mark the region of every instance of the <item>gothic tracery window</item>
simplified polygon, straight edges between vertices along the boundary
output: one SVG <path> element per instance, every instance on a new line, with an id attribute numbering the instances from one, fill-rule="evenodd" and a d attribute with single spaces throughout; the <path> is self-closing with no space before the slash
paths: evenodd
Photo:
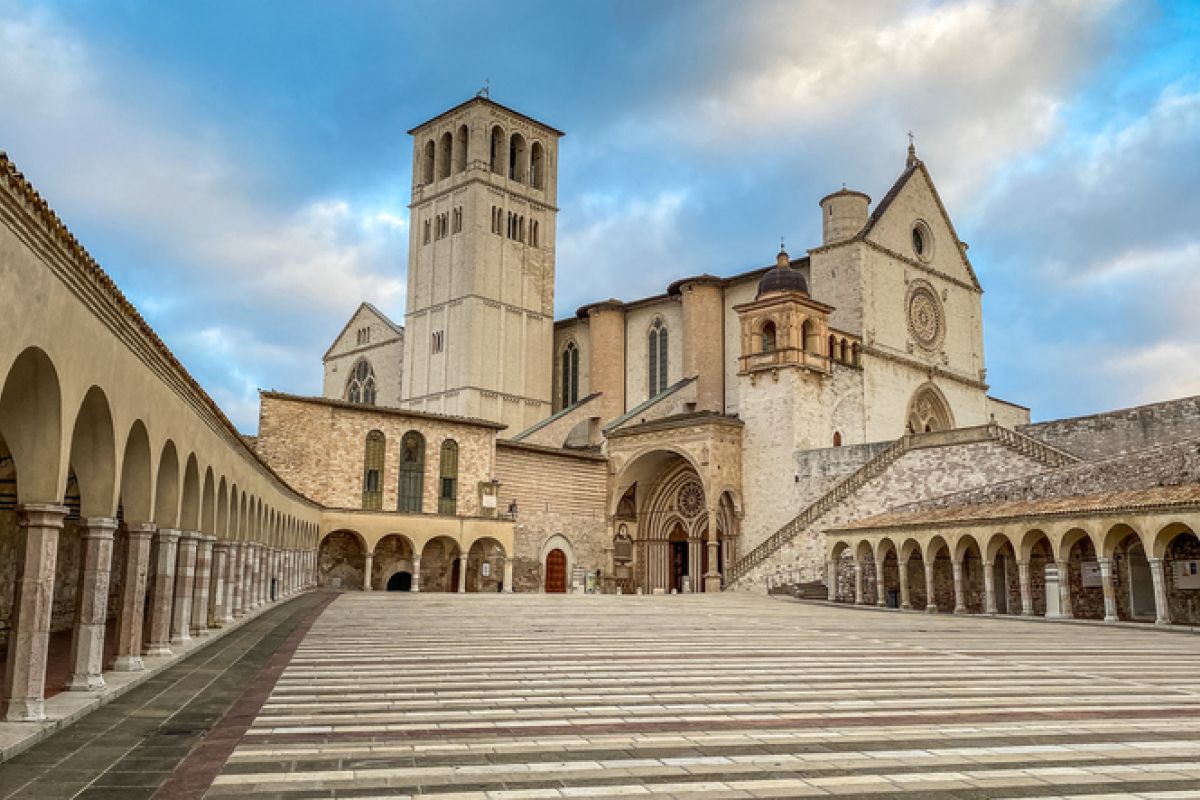
<path id="1" fill-rule="evenodd" d="M 666 390 L 668 386 L 669 363 L 668 350 L 668 330 L 660 317 L 656 318 L 651 325 L 648 335 L 647 349 L 648 361 L 648 397 L 654 397 Z"/>
<path id="2" fill-rule="evenodd" d="M 348 381 L 344 397 L 348 402 L 369 405 L 376 405 L 376 382 L 373 369 L 367 359 L 359 359 L 352 368 L 351 375 Z"/>
<path id="3" fill-rule="evenodd" d="M 562 367 L 561 371 L 562 387 L 561 396 L 563 409 L 578 402 L 579 368 L 579 350 L 574 342 L 569 342 L 567 346 L 562 353 Z"/>

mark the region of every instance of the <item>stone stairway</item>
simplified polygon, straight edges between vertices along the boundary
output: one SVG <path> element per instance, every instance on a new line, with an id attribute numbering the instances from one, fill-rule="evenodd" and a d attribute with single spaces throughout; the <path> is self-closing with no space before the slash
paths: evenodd
<path id="1" fill-rule="evenodd" d="M 884 473 L 900 457 L 913 450 L 964 445 L 987 441 L 993 441 L 1050 469 L 1055 469 L 1081 461 L 1076 456 L 995 423 L 982 426 L 923 434 L 908 434 L 895 441 L 804 509 L 796 516 L 731 565 L 727 576 L 726 589 L 730 589 L 794 540 L 820 518 L 854 495 L 869 482 Z"/>

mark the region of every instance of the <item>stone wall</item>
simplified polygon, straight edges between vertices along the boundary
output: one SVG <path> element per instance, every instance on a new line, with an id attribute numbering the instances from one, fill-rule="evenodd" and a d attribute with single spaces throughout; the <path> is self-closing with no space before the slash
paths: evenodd
<path id="1" fill-rule="evenodd" d="M 416 429 L 425 439 L 425 459 L 422 511 L 427 514 L 437 514 L 440 459 L 442 443 L 451 438 L 458 444 L 457 516 L 478 516 L 480 512 L 479 486 L 492 480 L 496 427 L 454 418 L 428 416 L 322 400 L 262 393 L 257 450 L 261 457 L 293 487 L 306 496 L 331 508 L 362 508 L 365 445 L 367 433 L 377 429 L 385 435 L 385 458 L 382 479 L 382 510 L 397 509 L 400 447 L 403 434 Z"/>
<path id="2" fill-rule="evenodd" d="M 605 514 L 608 464 L 604 459 L 501 442 L 496 448 L 496 474 L 501 482 L 499 500 L 500 510 L 504 511 L 514 499 L 518 506 L 515 534 L 514 591 L 540 591 L 542 587 L 541 550 L 551 537 L 562 536 L 570 546 L 569 563 L 589 571 L 609 571 Z"/>
<path id="3" fill-rule="evenodd" d="M 1018 428 L 1022 433 L 1074 454 L 1086 460 L 1098 460 L 1146 448 L 1200 437 L 1200 395 L 1186 398 L 1087 416 L 1043 422 Z"/>

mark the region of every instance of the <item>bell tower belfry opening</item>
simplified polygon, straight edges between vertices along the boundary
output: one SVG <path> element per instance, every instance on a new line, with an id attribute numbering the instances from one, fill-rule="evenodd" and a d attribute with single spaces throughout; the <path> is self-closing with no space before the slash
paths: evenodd
<path id="1" fill-rule="evenodd" d="M 402 406 L 415 410 L 483 418 L 507 424 L 510 436 L 552 414 L 552 366 L 558 140 L 564 133 L 483 97 L 476 97 L 412 129 L 413 163 Z"/>

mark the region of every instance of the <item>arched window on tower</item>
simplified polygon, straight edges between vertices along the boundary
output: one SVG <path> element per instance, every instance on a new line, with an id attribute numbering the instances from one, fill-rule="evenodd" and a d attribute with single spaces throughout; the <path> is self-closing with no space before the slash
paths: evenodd
<path id="1" fill-rule="evenodd" d="M 776 327 L 773 321 L 769 320 L 763 324 L 761 334 L 761 352 L 770 352 L 776 349 L 777 345 Z"/>
<path id="2" fill-rule="evenodd" d="M 526 145 L 524 137 L 519 133 L 513 133 L 510 140 L 509 157 L 509 168 L 508 177 L 513 180 L 524 183 L 527 178 L 527 164 Z"/>
<path id="3" fill-rule="evenodd" d="M 544 189 L 545 149 L 540 142 L 534 142 L 531 148 L 531 173 L 530 177 L 532 187 L 536 189 Z"/>
<path id="4" fill-rule="evenodd" d="M 438 160 L 437 175 L 438 179 L 446 178 L 450 175 L 452 160 L 453 137 L 450 132 L 445 132 L 441 137 L 438 146 Z"/>
<path id="5" fill-rule="evenodd" d="M 836 360 L 837 356 L 837 340 L 835 336 L 831 335 L 830 334 L 828 342 L 828 355 L 831 361 Z"/>
<path id="6" fill-rule="evenodd" d="M 433 140 L 429 140 L 426 145 L 424 154 L 422 175 L 424 184 L 430 184 L 434 182 L 435 154 L 435 145 Z"/>
<path id="7" fill-rule="evenodd" d="M 579 364 L 579 350 L 574 342 L 569 342 L 563 351 L 561 359 L 562 365 L 562 407 L 565 408 L 578 402 Z"/>
<path id="8" fill-rule="evenodd" d="M 504 158 L 504 130 L 499 126 L 494 126 L 491 132 L 489 150 L 490 168 L 493 173 L 499 174 L 503 174 L 505 165 Z"/>
<path id="9" fill-rule="evenodd" d="M 382 495 L 381 480 L 384 467 L 385 451 L 385 438 L 383 432 L 373 429 L 366 437 L 362 499 L 362 508 L 368 510 L 382 510 Z"/>
<path id="10" fill-rule="evenodd" d="M 439 502 L 438 513 L 442 515 L 456 515 L 458 468 L 458 446 L 454 440 L 448 439 L 442 443 L 440 458 Z"/>
<path id="11" fill-rule="evenodd" d="M 376 405 L 376 383 L 373 369 L 368 361 L 364 358 L 357 361 L 352 369 L 347 384 L 344 397 L 348 402 L 369 405 Z"/>
<path id="12" fill-rule="evenodd" d="M 409 431 L 402 437 L 400 456 L 398 496 L 398 512 L 421 513 L 422 509 L 423 485 L 425 458 L 425 439 L 418 431 Z"/>
<path id="13" fill-rule="evenodd" d="M 661 318 L 656 318 L 651 325 L 648 335 L 648 397 L 655 397 L 668 387 L 669 362 L 668 331 Z"/>
<path id="14" fill-rule="evenodd" d="M 455 143 L 455 173 L 465 171 L 468 161 L 469 139 L 469 129 L 465 124 L 459 127 Z"/>

